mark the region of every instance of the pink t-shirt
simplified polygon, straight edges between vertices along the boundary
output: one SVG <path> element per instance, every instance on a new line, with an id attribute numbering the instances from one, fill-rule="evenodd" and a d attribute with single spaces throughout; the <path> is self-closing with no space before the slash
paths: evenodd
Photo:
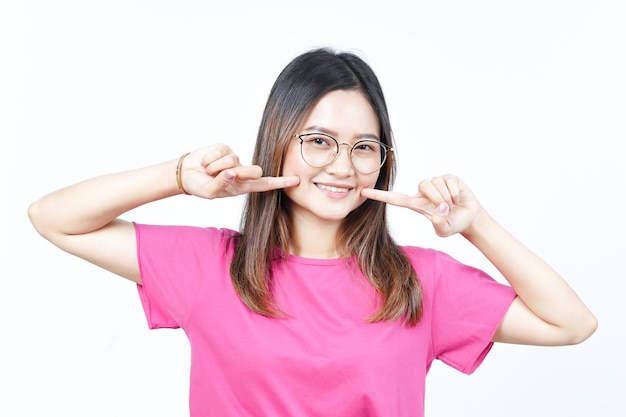
<path id="1" fill-rule="evenodd" d="M 515 295 L 510 287 L 498 283 L 479 270 L 462 264 L 438 251 L 413 247 L 403 247 L 420 279 L 423 291 L 424 315 L 416 327 L 403 326 L 399 321 L 371 323 L 365 321 L 378 309 L 379 297 L 370 284 L 343 259 L 311 259 L 293 256 L 274 265 L 274 296 L 287 318 L 268 318 L 250 311 L 240 300 L 231 283 L 229 269 L 237 233 L 231 230 L 210 228 L 136 225 L 142 284 L 138 289 L 150 328 L 183 328 L 190 342 L 191 350 L 190 393 L 190 417 L 267 416 L 313 417 L 318 416 L 379 416 L 383 417 L 423 416 L 425 378 L 433 360 L 438 359 L 465 373 L 473 373 L 491 347 L 493 335 Z"/>

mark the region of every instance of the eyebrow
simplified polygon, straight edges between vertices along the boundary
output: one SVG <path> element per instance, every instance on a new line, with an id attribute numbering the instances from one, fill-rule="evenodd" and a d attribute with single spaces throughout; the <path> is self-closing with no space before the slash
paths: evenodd
<path id="1" fill-rule="evenodd" d="M 324 133 L 334 137 L 338 136 L 338 132 L 318 125 L 314 125 L 304 129 L 308 131 Z M 364 133 L 356 135 L 356 139 L 374 139 L 380 141 L 378 135 L 371 133 Z"/>

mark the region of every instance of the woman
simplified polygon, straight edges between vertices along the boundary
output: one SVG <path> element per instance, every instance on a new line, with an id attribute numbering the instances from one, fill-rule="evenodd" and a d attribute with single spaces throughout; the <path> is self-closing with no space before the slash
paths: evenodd
<path id="1" fill-rule="evenodd" d="M 420 182 L 415 196 L 389 191 L 395 174 L 395 153 L 387 110 L 381 87 L 370 67 L 356 55 L 319 49 L 298 56 L 280 74 L 270 94 L 262 120 L 251 166 L 242 165 L 228 145 L 214 144 L 166 162 L 135 170 L 94 178 L 51 193 L 30 206 L 29 215 L 38 232 L 60 248 L 137 283 L 150 328 L 184 328 L 191 345 L 190 415 L 195 416 L 287 415 L 292 416 L 423 416 L 424 379 L 433 359 L 439 359 L 467 374 L 473 372 L 495 342 L 543 345 L 577 344 L 590 336 L 597 326 L 595 317 L 555 271 L 515 239 L 491 218 L 465 183 L 452 174 Z M 223 229 L 132 224 L 117 217 L 138 206 L 182 193 L 210 199 L 247 194 L 240 232 Z M 501 272 L 511 286 L 499 284 L 479 270 L 463 265 L 441 252 L 414 247 L 399 247 L 388 233 L 385 213 L 386 203 L 406 207 L 427 217 L 440 237 L 460 233 Z"/>

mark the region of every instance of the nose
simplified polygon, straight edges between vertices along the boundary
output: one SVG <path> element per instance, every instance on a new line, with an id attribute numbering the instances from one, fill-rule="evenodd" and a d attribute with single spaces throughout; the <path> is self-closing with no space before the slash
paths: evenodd
<path id="1" fill-rule="evenodd" d="M 327 166 L 327 171 L 341 177 L 342 176 L 348 176 L 354 174 L 350 153 L 352 148 L 352 145 L 348 143 L 339 143 L 338 146 L 338 153 L 335 158 L 331 164 Z M 345 145 L 345 150 L 341 148 Z"/>

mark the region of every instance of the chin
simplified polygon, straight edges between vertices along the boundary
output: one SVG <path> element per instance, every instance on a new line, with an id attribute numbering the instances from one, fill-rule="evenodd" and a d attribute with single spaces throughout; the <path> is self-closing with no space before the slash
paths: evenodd
<path id="1" fill-rule="evenodd" d="M 341 221 L 345 220 L 347 216 L 359 207 L 363 202 L 355 205 L 348 208 L 333 210 L 331 210 L 327 207 L 323 207 L 315 213 L 320 219 L 331 221 Z"/>

